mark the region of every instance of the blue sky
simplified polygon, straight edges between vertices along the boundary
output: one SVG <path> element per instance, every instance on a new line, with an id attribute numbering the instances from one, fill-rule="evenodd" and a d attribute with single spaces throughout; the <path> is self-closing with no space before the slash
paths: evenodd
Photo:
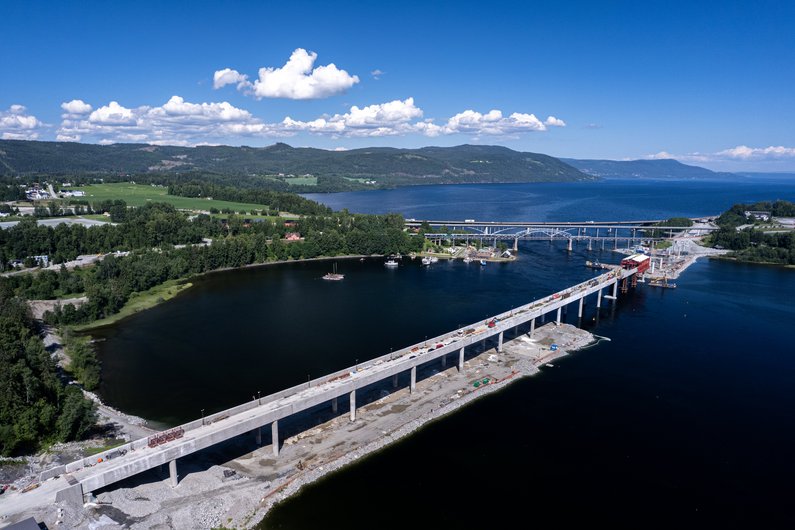
<path id="1" fill-rule="evenodd" d="M 495 144 L 562 157 L 614 159 L 668 157 L 721 170 L 795 171 L 795 2 L 411 2 L 198 2 L 58 2 L 1 0 L 0 11 L 0 137 L 104 143 L 123 141 L 192 145 L 207 143 L 260 146 L 283 140 L 291 145 L 341 149 L 378 145 L 409 147 L 470 143 Z"/>

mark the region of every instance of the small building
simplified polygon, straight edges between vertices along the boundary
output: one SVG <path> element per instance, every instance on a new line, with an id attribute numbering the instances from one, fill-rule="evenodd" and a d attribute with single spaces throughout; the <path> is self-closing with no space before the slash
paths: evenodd
<path id="1" fill-rule="evenodd" d="M 286 227 L 295 227 L 297 224 L 298 223 L 294 220 L 287 220 L 283 222 L 285 228 Z"/>
<path id="2" fill-rule="evenodd" d="M 32 258 L 36 263 L 42 267 L 48 267 L 49 265 L 49 256 L 45 255 L 38 255 L 36 256 L 32 256 Z"/>
<path id="3" fill-rule="evenodd" d="M 745 211 L 744 214 L 746 218 L 762 221 L 766 221 L 770 220 L 771 212 L 767 211 Z"/>
<path id="4" fill-rule="evenodd" d="M 284 240 L 289 242 L 300 241 L 304 240 L 303 236 L 302 238 L 300 234 L 301 233 L 293 232 L 289 232 L 285 234 Z"/>
<path id="5" fill-rule="evenodd" d="M 624 269 L 630 269 L 637 268 L 638 274 L 642 274 L 649 269 L 650 265 L 650 256 L 643 254 L 635 254 L 625 258 L 621 262 L 621 267 Z"/>

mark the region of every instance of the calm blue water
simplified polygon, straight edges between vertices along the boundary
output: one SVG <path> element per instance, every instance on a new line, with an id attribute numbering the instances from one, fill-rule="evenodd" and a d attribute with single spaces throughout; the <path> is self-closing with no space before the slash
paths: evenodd
<path id="1" fill-rule="evenodd" d="M 605 524 L 638 527 L 793 527 L 795 517 L 790 510 L 795 459 L 795 350 L 792 346 L 792 326 L 795 321 L 795 270 L 702 260 L 680 277 L 677 290 L 658 290 L 642 285 L 599 313 L 589 304 L 583 325 L 613 340 L 556 362 L 556 366 L 425 427 L 414 436 L 325 479 L 275 509 L 260 527 L 298 529 L 445 528 L 479 526 L 513 528 L 517 515 L 529 525 L 579 527 Z M 562 244 L 523 242 L 517 263 L 483 268 L 443 262 L 426 270 L 411 262 L 391 272 L 376 261 L 338 263 L 347 278 L 339 283 L 318 280 L 330 264 L 312 263 L 225 272 L 204 277 L 184 295 L 102 331 L 103 398 L 125 410 L 170 424 L 197 416 L 200 409 L 217 410 L 250 397 L 257 389 L 267 393 L 305 380 L 307 374 L 327 372 L 518 305 L 594 274 L 582 266 L 584 259 L 619 260 L 610 251 L 590 253 L 581 245 L 569 256 Z M 400 211 L 411 218 L 434 217 L 552 220 L 617 219 L 717 214 L 735 202 L 778 198 L 795 200 L 795 183 L 747 184 L 616 182 L 593 184 L 436 187 L 324 197 L 324 201 L 356 211 Z M 407 201 L 401 210 L 390 206 L 397 200 Z"/>
<path id="2" fill-rule="evenodd" d="M 346 208 L 353 212 L 370 213 L 402 213 L 406 218 L 427 219 L 465 219 L 511 221 L 588 221 L 663 219 L 679 216 L 717 215 L 735 203 L 795 198 L 795 180 L 769 179 L 730 181 L 708 181 L 610 180 L 595 182 L 527 184 L 497 184 L 445 186 L 420 186 L 386 190 L 329 194 L 309 194 L 305 196 L 329 206 L 336 210 Z"/>

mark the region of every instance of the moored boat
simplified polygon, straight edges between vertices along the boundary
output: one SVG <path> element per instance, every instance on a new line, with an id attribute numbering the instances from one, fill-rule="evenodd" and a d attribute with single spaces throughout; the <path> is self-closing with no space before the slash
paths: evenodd
<path id="1" fill-rule="evenodd" d="M 335 281 L 339 281 L 344 279 L 344 274 L 337 273 L 337 270 L 336 261 L 333 266 L 333 272 L 328 273 L 323 276 L 322 279 L 325 280 Z"/>

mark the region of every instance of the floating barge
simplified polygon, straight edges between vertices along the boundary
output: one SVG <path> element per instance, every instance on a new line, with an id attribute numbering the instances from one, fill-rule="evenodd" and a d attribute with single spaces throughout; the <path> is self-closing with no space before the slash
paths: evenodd
<path id="1" fill-rule="evenodd" d="M 668 288 L 674 289 L 678 286 L 675 283 L 666 281 L 668 279 L 651 279 L 647 282 L 649 286 L 655 287 Z"/>

